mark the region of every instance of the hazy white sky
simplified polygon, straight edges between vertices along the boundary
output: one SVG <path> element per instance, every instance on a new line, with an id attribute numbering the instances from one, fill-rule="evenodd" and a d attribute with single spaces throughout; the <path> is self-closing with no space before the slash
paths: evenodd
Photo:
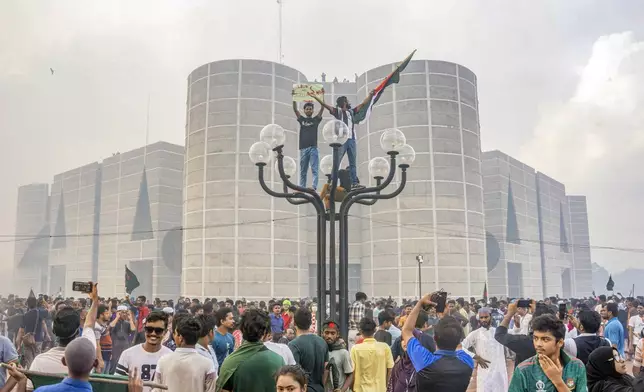
<path id="1" fill-rule="evenodd" d="M 284 62 L 313 78 L 323 72 L 341 79 L 385 63 L 398 61 L 417 47 L 416 59 L 438 59 L 459 62 L 478 75 L 483 149 L 499 149 L 567 184 L 568 193 L 588 195 L 592 245 L 642 248 L 644 205 L 641 201 L 644 191 L 644 91 L 644 12 L 640 0 L 534 0 L 449 1 L 427 0 L 284 0 Z M 17 186 L 34 182 L 51 182 L 54 174 L 143 145 L 147 95 L 151 94 L 151 141 L 162 140 L 183 144 L 187 74 L 203 63 L 229 58 L 278 59 L 278 7 L 275 0 L 245 0 L 231 3 L 219 0 L 1 0 L 0 5 L 0 179 L 0 235 L 11 235 L 14 231 Z M 644 265 L 644 254 L 593 250 L 593 260 L 615 271 Z M 0 264 L 12 264 L 13 243 L 0 241 Z"/>

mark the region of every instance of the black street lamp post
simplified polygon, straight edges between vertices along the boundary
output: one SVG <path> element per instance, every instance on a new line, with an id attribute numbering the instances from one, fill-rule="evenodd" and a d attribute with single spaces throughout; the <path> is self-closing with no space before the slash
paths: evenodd
<path id="1" fill-rule="evenodd" d="M 422 278 L 421 267 L 424 260 L 422 255 L 418 254 L 420 255 L 415 256 L 418 263 L 418 298 L 421 299 L 422 295 Z"/>
<path id="2" fill-rule="evenodd" d="M 250 160 L 258 167 L 258 179 L 263 190 L 271 196 L 285 199 L 292 205 L 313 204 L 317 213 L 317 263 L 318 331 L 320 331 L 326 315 L 327 294 L 329 298 L 329 314 L 334 318 L 338 313 L 336 306 L 336 295 L 339 294 L 339 322 L 341 335 L 347 338 L 349 325 L 348 312 L 348 215 L 352 204 L 374 205 L 379 199 L 390 199 L 400 194 L 406 185 L 406 171 L 415 158 L 415 152 L 412 147 L 406 144 L 405 135 L 398 129 L 387 129 L 381 136 L 381 145 L 390 157 L 389 161 L 381 157 L 373 158 L 369 164 L 369 172 L 376 181 L 376 186 L 354 189 L 346 194 L 337 213 L 335 200 L 340 160 L 340 149 L 349 136 L 349 129 L 342 121 L 331 120 L 323 127 L 323 136 L 333 150 L 333 154 L 323 157 L 320 163 L 320 171 L 328 177 L 329 192 L 327 209 L 320 195 L 313 189 L 294 184 L 290 179 L 296 172 L 296 162 L 291 158 L 283 155 L 285 132 L 279 125 L 271 124 L 263 128 L 260 134 L 261 141 L 252 145 L 249 151 Z M 264 180 L 264 169 L 273 157 L 276 156 L 275 168 L 283 182 L 283 192 L 277 192 L 271 189 Z M 400 159 L 401 178 L 397 189 L 389 194 L 380 194 L 395 178 L 396 157 Z M 339 219 L 339 287 L 336 286 L 335 221 Z M 327 291 L 326 278 L 326 220 L 330 221 L 329 234 L 329 286 Z"/>

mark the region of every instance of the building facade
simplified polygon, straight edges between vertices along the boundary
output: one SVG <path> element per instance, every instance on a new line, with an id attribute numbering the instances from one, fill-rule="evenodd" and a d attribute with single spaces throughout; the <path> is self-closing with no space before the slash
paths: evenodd
<path id="1" fill-rule="evenodd" d="M 125 265 L 135 274 L 141 285 L 130 294 L 164 298 L 175 298 L 180 295 L 182 230 L 181 231 L 184 147 L 164 142 L 159 142 L 127 152 L 116 154 L 102 162 L 103 170 L 101 190 L 100 239 L 100 255 L 98 267 L 98 278 L 101 283 L 101 292 L 108 296 L 122 297 L 125 293 Z"/>
<path id="2" fill-rule="evenodd" d="M 258 184 L 257 169 L 248 159 L 247 152 L 264 125 L 276 122 L 287 130 L 285 154 L 298 158 L 298 125 L 293 114 L 291 92 L 293 84 L 308 81 L 302 73 L 280 64 L 250 60 L 226 60 L 200 66 L 189 77 L 186 140 L 184 227 L 202 226 L 204 230 L 186 231 L 183 250 L 183 294 L 192 297 L 243 297 L 252 298 L 301 297 L 315 294 L 316 260 L 315 212 L 311 206 L 294 206 L 265 194 Z M 357 127 L 359 177 L 364 185 L 370 182 L 367 168 L 370 158 L 386 155 L 379 145 L 380 132 L 392 127 L 401 128 L 418 154 L 409 174 L 407 187 L 401 196 L 390 201 L 381 200 L 372 207 L 353 206 L 349 223 L 349 284 L 351 293 L 361 289 L 371 296 L 413 297 L 418 295 L 417 254 L 424 254 L 421 278 L 424 290 L 443 289 L 456 296 L 481 296 L 486 280 L 485 245 L 476 76 L 466 68 L 453 63 L 420 60 L 409 63 L 399 84 L 388 87 L 368 121 Z M 393 63 L 365 72 L 353 83 L 324 82 L 327 101 L 334 104 L 337 97 L 345 95 L 355 107 L 393 68 Z M 280 191 L 281 183 L 270 164 L 267 175 L 269 185 Z M 319 135 L 320 158 L 332 152 Z M 318 191 L 325 180 L 321 178 L 318 185 Z"/>
<path id="3" fill-rule="evenodd" d="M 360 126 L 358 141 L 358 155 L 361 176 L 368 179 L 368 163 L 371 158 L 384 155 L 379 142 L 381 133 L 388 128 L 397 128 L 405 133 L 408 142 L 416 151 L 416 159 L 408 174 L 407 185 L 402 194 L 392 200 L 382 200 L 371 207 L 363 207 L 362 250 L 362 289 L 370 296 L 417 297 L 419 276 L 416 255 L 424 255 L 420 276 L 423 291 L 443 289 L 455 297 L 482 296 L 486 279 L 483 203 L 476 77 L 471 71 L 460 65 L 448 62 L 417 60 L 409 63 L 398 84 L 393 85 L 384 92 L 367 123 Z M 395 68 L 395 64 L 388 64 L 369 71 L 358 78 L 358 96 L 364 96 Z"/>
<path id="4" fill-rule="evenodd" d="M 182 293 L 189 297 L 273 298 L 306 296 L 308 292 L 308 255 L 306 231 L 302 227 L 307 224 L 301 217 L 306 215 L 306 207 L 296 207 L 283 200 L 268 196 L 259 186 L 257 168 L 249 159 L 248 152 L 251 145 L 258 140 L 261 129 L 267 124 L 276 123 L 288 130 L 285 154 L 298 157 L 298 124 L 293 113 L 291 92 L 294 84 L 307 80 L 300 72 L 283 65 L 265 61 L 245 60 L 226 60 L 203 65 L 192 72 L 188 80 L 184 206 L 184 227 L 191 230 L 185 230 L 183 252 Z M 265 168 L 268 185 L 278 191 L 282 190 L 272 163 Z"/>
<path id="5" fill-rule="evenodd" d="M 47 292 L 52 294 L 61 292 L 68 296 L 73 296 L 72 287 L 72 281 L 96 281 L 97 277 L 99 232 L 97 224 L 100 214 L 101 166 L 97 161 L 89 164 L 54 176 L 53 183 L 51 187 L 51 240 L 49 246 L 49 283 Z"/>
<path id="6" fill-rule="evenodd" d="M 535 298 L 543 298 L 543 289 L 536 187 L 536 173 L 534 169 L 499 151 L 483 152 L 482 164 L 484 195 L 487 252 L 488 286 L 489 296 L 500 296 Z"/>
<path id="7" fill-rule="evenodd" d="M 49 184 L 30 184 L 19 187 L 18 192 L 15 237 L 14 260 L 14 270 L 11 293 L 15 293 L 20 296 L 27 297 L 31 288 L 36 292 L 45 292 L 47 283 L 47 269 L 49 256 L 48 252 L 49 238 Z"/>
<path id="8" fill-rule="evenodd" d="M 585 196 L 567 196 L 570 219 L 570 250 L 572 254 L 574 277 L 574 292 L 577 297 L 584 297 L 592 295 L 593 288 L 592 267 L 588 218 L 587 202 Z"/>
<path id="9" fill-rule="evenodd" d="M 49 274 L 48 285 L 42 292 L 72 296 L 72 281 L 100 281 L 102 295 L 112 297 L 125 296 L 125 265 L 129 267 L 139 280 L 141 286 L 129 294 L 156 297 L 175 298 L 180 295 L 182 230 L 182 202 L 184 147 L 164 142 L 158 142 L 128 152 L 115 154 L 110 158 L 56 175 L 51 190 L 51 239 L 49 243 Z"/>
<path id="10" fill-rule="evenodd" d="M 499 151 L 483 152 L 483 173 L 489 292 L 491 296 L 501 296 L 535 298 L 539 299 L 548 296 L 558 296 L 565 298 L 587 296 L 592 290 L 592 273 L 586 200 L 584 196 L 566 196 L 565 185 Z"/>

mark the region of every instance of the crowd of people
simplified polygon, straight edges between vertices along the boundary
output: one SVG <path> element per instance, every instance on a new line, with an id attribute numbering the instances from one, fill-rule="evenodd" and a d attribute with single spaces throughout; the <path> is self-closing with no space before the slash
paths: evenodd
<path id="1" fill-rule="evenodd" d="M 466 391 L 475 384 L 479 392 L 578 391 L 603 392 L 625 391 L 644 392 L 643 352 L 644 298 L 604 297 L 563 301 L 557 297 L 543 300 L 448 299 L 443 307 L 435 293 L 399 304 L 391 298 L 371 301 L 360 291 L 349 307 L 349 335 L 343 338 L 335 319 L 326 313 L 318 325 L 316 301 L 280 299 L 257 301 L 180 298 L 176 301 L 144 298 L 100 298 L 96 283 L 87 298 L 53 298 L 43 295 L 23 299 L 13 296 L 1 299 L 2 331 L 0 338 L 0 361 L 11 366 L 0 369 L 0 391 L 92 391 L 89 376 L 101 373 L 126 377 L 130 392 L 173 391 L 256 391 L 361 392 Z M 59 384 L 35 387 L 21 369 L 48 374 L 68 374 Z"/>

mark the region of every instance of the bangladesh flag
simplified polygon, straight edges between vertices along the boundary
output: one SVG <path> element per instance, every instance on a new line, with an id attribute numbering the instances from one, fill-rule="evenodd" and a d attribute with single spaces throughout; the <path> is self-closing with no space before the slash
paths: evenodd
<path id="1" fill-rule="evenodd" d="M 406 57 L 398 67 L 390 74 L 375 88 L 373 97 L 367 105 L 363 105 L 353 116 L 353 120 L 355 124 L 359 123 L 368 119 L 369 116 L 373 107 L 380 98 L 383 92 L 387 86 L 398 83 L 400 80 L 400 75 L 409 63 L 416 51 L 415 49 L 410 55 Z"/>
<path id="2" fill-rule="evenodd" d="M 140 286 L 140 282 L 139 282 L 137 277 L 126 265 L 125 267 L 125 290 L 127 294 L 131 294 L 133 290 Z"/>

